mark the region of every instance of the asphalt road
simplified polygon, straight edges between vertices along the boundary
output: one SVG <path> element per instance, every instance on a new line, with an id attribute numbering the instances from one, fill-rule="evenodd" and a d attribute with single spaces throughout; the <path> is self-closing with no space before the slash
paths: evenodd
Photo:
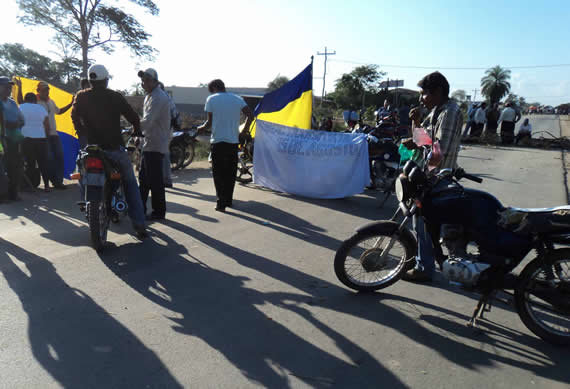
<path id="1" fill-rule="evenodd" d="M 407 387 L 436 388 L 568 388 L 567 350 L 550 346 L 530 333 L 509 306 L 495 306 L 479 332 L 465 327 L 477 298 L 440 281 L 425 286 L 402 282 L 372 295 L 358 295 L 343 287 L 335 278 L 331 264 L 335 251 L 359 224 L 390 217 L 394 203 L 378 208 L 377 192 L 369 192 L 343 200 L 312 200 L 281 194 L 253 186 L 237 186 L 235 196 L 236 209 L 223 214 L 214 211 L 215 195 L 208 163 L 200 162 L 175 175 L 175 188 L 168 191 L 168 221 L 151 224 L 152 238 L 142 243 L 132 237 L 127 219 L 113 229 L 108 238 L 114 245 L 100 255 L 90 248 L 87 225 L 74 203 L 78 189 L 48 193 L 23 193 L 24 202 L 0 206 L 0 388 L 166 388 L 189 387 L 201 388 L 292 387 L 390 388 Z M 526 208 L 565 204 L 560 152 L 497 147 L 489 148 L 469 146 L 460 152 L 460 165 L 486 179 L 479 188 L 493 192 L 502 202 Z"/>

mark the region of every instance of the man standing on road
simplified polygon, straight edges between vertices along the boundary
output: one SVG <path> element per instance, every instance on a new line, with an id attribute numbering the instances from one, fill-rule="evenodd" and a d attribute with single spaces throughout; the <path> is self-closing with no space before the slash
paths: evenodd
<path id="1" fill-rule="evenodd" d="M 71 114 L 76 131 L 87 135 L 88 144 L 98 145 L 104 150 L 107 157 L 113 160 L 118 164 L 125 187 L 125 193 L 128 206 L 128 213 L 138 238 L 141 239 L 147 237 L 143 207 L 137 182 L 128 153 L 124 149 L 124 144 L 121 132 L 120 119 L 122 115 L 133 125 L 135 133 L 140 133 L 140 118 L 122 95 L 108 88 L 109 73 L 103 65 L 95 64 L 90 67 L 88 71 L 89 78 L 92 88 L 79 91 L 75 97 Z"/>
<path id="2" fill-rule="evenodd" d="M 440 169 L 455 169 L 457 165 L 457 159 L 461 140 L 462 118 L 459 106 L 449 96 L 449 84 L 445 77 L 439 72 L 434 72 L 426 76 L 419 82 L 421 102 L 430 112 L 422 125 L 431 136 L 433 143 L 439 142 L 442 154 L 441 162 L 436 166 Z M 404 280 L 423 282 L 432 280 L 435 264 L 432 240 L 424 225 L 422 217 L 414 216 L 413 222 L 418 238 L 418 254 L 415 267 L 404 275 Z M 417 107 L 410 112 L 413 127 L 420 127 L 420 111 Z M 412 149 L 417 147 L 411 139 L 404 141 L 405 146 Z"/>
<path id="3" fill-rule="evenodd" d="M 223 80 L 217 79 L 208 83 L 208 88 L 211 95 L 206 99 L 205 110 L 207 114 L 207 121 L 202 125 L 198 127 L 198 131 L 206 130 L 212 128 L 211 142 L 212 146 L 212 169 L 217 198 L 217 204 L 215 208 L 217 211 L 224 212 L 226 207 L 232 207 L 233 192 L 237 173 L 240 113 L 244 114 L 247 119 L 242 134 L 249 134 L 249 130 L 254 114 L 241 97 L 227 92 Z"/>
<path id="4" fill-rule="evenodd" d="M 476 111 L 474 117 L 474 123 L 472 128 L 470 138 L 478 138 L 481 136 L 486 120 L 486 104 L 487 103 L 483 102 Z"/>
<path id="5" fill-rule="evenodd" d="M 50 88 L 48 83 L 44 81 L 40 81 L 37 86 L 37 90 L 38 104 L 44 107 L 48 114 L 49 123 L 48 136 L 47 136 L 50 155 L 51 175 L 51 181 L 56 189 L 67 189 L 63 184 L 64 164 L 64 159 L 62 143 L 58 134 L 56 126 L 55 115 L 62 115 L 70 109 L 74 100 L 62 108 L 57 107 L 54 101 L 49 97 Z M 23 101 L 21 79 L 16 79 L 16 83 L 18 87 L 18 103 L 22 105 Z"/>
<path id="6" fill-rule="evenodd" d="M 512 104 L 509 102 L 505 104 L 505 107 L 502 111 L 498 121 L 501 126 L 501 138 L 502 144 L 512 144 L 514 141 L 515 135 L 514 137 L 515 124 L 517 120 L 517 116 L 516 111 L 512 108 Z"/>
<path id="7" fill-rule="evenodd" d="M 160 87 L 156 70 L 149 68 L 144 71 L 139 71 L 137 75 L 141 78 L 143 90 L 147 93 L 144 100 L 143 113 L 141 125 L 144 138 L 141 163 L 141 169 L 139 173 L 140 191 L 146 215 L 146 205 L 149 193 L 152 192 L 152 212 L 147 218 L 151 220 L 164 220 L 166 211 L 165 186 L 163 174 L 163 161 L 169 150 L 169 144 L 171 136 L 170 123 L 171 119 L 169 98 Z"/>
<path id="8" fill-rule="evenodd" d="M 2 105 L 3 121 L 2 125 L 4 133 L 3 139 L 4 141 L 4 157 L 9 184 L 8 185 L 8 200 L 17 201 L 21 199 L 18 195 L 19 187 L 23 172 L 23 163 L 20 150 L 23 137 L 21 133 L 21 129 L 25 123 L 24 117 L 15 101 L 10 97 L 14 83 L 7 77 L 0 77 L 0 105 Z"/>

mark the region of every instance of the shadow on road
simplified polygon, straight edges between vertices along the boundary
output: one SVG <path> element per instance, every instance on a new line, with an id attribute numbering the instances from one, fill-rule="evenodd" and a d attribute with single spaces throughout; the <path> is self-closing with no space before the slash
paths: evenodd
<path id="1" fill-rule="evenodd" d="M 125 327 L 82 291 L 71 287 L 58 275 L 53 265 L 47 260 L 0 238 L 0 270 L 9 286 L 17 295 L 28 318 L 28 332 L 32 353 L 41 366 L 62 386 L 68 388 L 116 388 L 131 387 L 135 388 L 156 387 L 182 388 L 159 358 Z M 12 339 L 11 342 L 26 343 L 19 339 Z"/>

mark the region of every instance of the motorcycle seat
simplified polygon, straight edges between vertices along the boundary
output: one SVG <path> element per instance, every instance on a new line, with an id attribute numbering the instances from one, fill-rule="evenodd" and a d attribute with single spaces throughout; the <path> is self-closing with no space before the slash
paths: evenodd
<path id="1" fill-rule="evenodd" d="M 547 208 L 509 208 L 512 210 L 517 212 L 530 213 L 553 213 L 559 211 L 565 211 L 570 212 L 570 205 L 566 205 L 568 206 L 563 206 Z"/>

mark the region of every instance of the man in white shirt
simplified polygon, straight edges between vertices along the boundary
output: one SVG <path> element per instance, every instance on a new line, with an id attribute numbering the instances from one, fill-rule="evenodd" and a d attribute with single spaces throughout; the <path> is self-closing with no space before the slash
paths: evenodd
<path id="1" fill-rule="evenodd" d="M 225 85 L 222 80 L 216 79 L 207 84 L 211 95 L 206 99 L 205 110 L 208 116 L 204 124 L 198 127 L 198 131 L 206 130 L 212 128 L 211 142 L 212 146 L 212 168 L 217 197 L 216 211 L 225 212 L 225 208 L 233 206 L 232 202 L 236 176 L 237 173 L 240 113 L 244 114 L 247 119 L 242 133 L 248 133 L 254 115 L 241 96 L 226 92 Z"/>
<path id="2" fill-rule="evenodd" d="M 478 138 L 481 136 L 485 122 L 486 122 L 486 104 L 484 101 L 479 107 L 475 113 L 474 120 L 474 124 L 471 130 L 471 135 L 469 135 L 473 138 Z"/>
<path id="3" fill-rule="evenodd" d="M 502 144 L 513 144 L 515 136 L 514 135 L 515 124 L 517 120 L 517 116 L 516 111 L 512 108 L 512 104 L 509 102 L 505 104 L 505 108 L 502 111 L 498 121 L 500 123 L 501 133 L 501 138 Z"/>
<path id="4" fill-rule="evenodd" d="M 37 103 L 37 96 L 33 93 L 27 93 L 24 98 L 24 103 L 20 105 L 20 109 L 25 119 L 25 124 L 22 128 L 22 134 L 24 138 L 22 147 L 28 166 L 33 168 L 37 162 L 44 185 L 44 191 L 50 192 L 48 162 L 49 164 L 47 136 L 49 129 L 49 121 L 48 114 L 44 107 Z"/>

